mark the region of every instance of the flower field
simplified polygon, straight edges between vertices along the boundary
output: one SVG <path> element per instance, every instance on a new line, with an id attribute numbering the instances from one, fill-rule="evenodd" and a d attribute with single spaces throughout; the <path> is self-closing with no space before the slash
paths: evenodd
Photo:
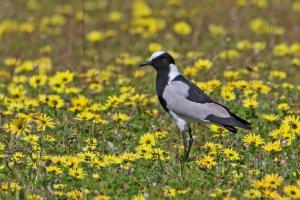
<path id="1" fill-rule="evenodd" d="M 49 1 L 29 0 L 25 1 L 1 0 L 0 6 L 0 199 L 82 199 L 105 200 L 128 199 L 132 200 L 173 199 L 222 199 L 226 200 L 245 199 L 300 199 L 300 0 L 157 0 L 153 1 L 139 0 L 74 0 L 70 1 L 54 0 Z M 237 115 L 252 123 L 252 130 L 240 130 L 235 135 L 214 124 L 196 123 L 192 125 L 194 141 L 188 162 L 184 162 L 182 157 L 184 149 L 180 132 L 171 118 L 161 107 L 155 92 L 155 71 L 151 67 L 140 68 L 139 64 L 148 60 L 152 53 L 160 50 L 168 51 L 175 59 L 176 64 L 182 74 L 217 101 L 225 105 Z"/>

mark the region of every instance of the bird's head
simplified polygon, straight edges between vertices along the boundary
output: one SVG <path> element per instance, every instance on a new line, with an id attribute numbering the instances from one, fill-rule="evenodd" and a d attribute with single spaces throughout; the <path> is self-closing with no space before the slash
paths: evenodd
<path id="1" fill-rule="evenodd" d="M 141 67 L 149 65 L 152 66 L 158 71 L 164 70 L 168 70 L 169 69 L 171 64 L 175 65 L 175 62 L 172 56 L 167 52 L 161 51 L 157 51 L 151 55 L 150 60 L 142 64 L 140 64 L 140 68 Z"/>

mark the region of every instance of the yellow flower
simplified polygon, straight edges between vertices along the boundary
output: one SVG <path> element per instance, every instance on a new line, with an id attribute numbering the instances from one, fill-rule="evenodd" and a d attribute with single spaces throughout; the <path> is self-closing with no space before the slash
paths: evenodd
<path id="1" fill-rule="evenodd" d="M 234 150 L 231 148 L 225 148 L 223 151 L 224 155 L 230 160 L 239 160 L 240 158 L 239 153 Z"/>
<path id="2" fill-rule="evenodd" d="M 227 135 L 228 133 L 228 131 L 222 127 L 214 124 L 211 124 L 210 127 L 210 131 L 214 134 L 213 137 L 223 137 Z"/>
<path id="3" fill-rule="evenodd" d="M 27 142 L 32 145 L 36 145 L 39 139 L 39 136 L 32 134 L 28 134 L 30 135 L 26 135 L 23 139 L 26 143 Z"/>
<path id="4" fill-rule="evenodd" d="M 245 191 L 244 192 L 244 197 L 251 199 L 257 199 L 261 197 L 261 192 L 259 190 L 255 189 L 250 189 Z"/>
<path id="5" fill-rule="evenodd" d="M 286 72 L 277 70 L 274 70 L 270 72 L 269 78 L 272 79 L 277 78 L 278 79 L 282 79 L 280 80 L 285 79 L 286 79 L 287 75 Z"/>
<path id="6" fill-rule="evenodd" d="M 224 77 L 230 79 L 237 79 L 240 75 L 241 74 L 237 71 L 233 71 L 229 70 L 227 72 L 226 70 L 223 74 Z"/>
<path id="7" fill-rule="evenodd" d="M 219 55 L 220 58 L 226 60 L 230 60 L 236 58 L 237 58 L 241 55 L 240 54 L 237 50 L 233 49 L 228 49 L 230 50 L 225 50 L 220 52 Z"/>
<path id="8" fill-rule="evenodd" d="M 280 195 L 275 191 L 274 191 L 271 189 L 267 188 L 263 190 L 263 194 L 261 195 L 265 198 L 269 198 L 267 199 L 272 198 L 274 199 L 275 197 L 277 200 L 277 196 Z"/>
<path id="9" fill-rule="evenodd" d="M 195 67 L 192 66 L 188 66 L 183 69 L 183 74 L 186 76 L 196 77 L 197 73 L 198 73 L 198 69 Z"/>
<path id="10" fill-rule="evenodd" d="M 42 138 L 47 142 L 55 142 L 56 140 L 53 136 L 46 134 L 48 135 L 46 135 Z"/>
<path id="11" fill-rule="evenodd" d="M 129 120 L 129 116 L 127 114 L 123 113 L 115 113 L 112 117 L 113 120 L 117 122 L 127 122 Z"/>
<path id="12" fill-rule="evenodd" d="M 75 200 L 79 200 L 83 199 L 83 192 L 79 190 L 73 190 L 71 191 L 66 193 L 66 196 L 70 198 L 71 199 Z"/>
<path id="13" fill-rule="evenodd" d="M 270 91 L 270 87 L 264 84 L 260 81 L 252 81 L 251 84 L 251 88 L 258 93 L 266 94 Z"/>
<path id="14" fill-rule="evenodd" d="M 68 109 L 74 112 L 75 111 L 80 111 L 84 109 L 87 105 L 89 101 L 90 100 L 86 97 L 82 95 L 80 95 L 71 99 L 71 104 L 72 106 Z"/>
<path id="15" fill-rule="evenodd" d="M 234 197 L 224 197 L 223 200 L 236 200 L 236 198 Z"/>
<path id="16" fill-rule="evenodd" d="M 16 72 L 20 73 L 21 72 L 28 72 L 33 70 L 34 68 L 34 63 L 30 60 L 26 60 L 24 61 L 19 65 L 16 66 Z"/>
<path id="17" fill-rule="evenodd" d="M 0 142 L 0 151 L 3 151 L 5 149 L 6 145 Z"/>
<path id="18" fill-rule="evenodd" d="M 65 85 L 62 81 L 62 80 L 55 78 L 57 77 L 53 77 L 49 79 L 49 83 L 48 83 L 50 87 L 50 88 L 59 93 L 63 92 L 65 88 Z"/>
<path id="19" fill-rule="evenodd" d="M 212 67 L 213 63 L 213 62 L 208 59 L 199 59 L 195 61 L 194 65 L 197 69 L 201 70 L 202 69 L 210 69 Z"/>
<path id="20" fill-rule="evenodd" d="M 175 197 L 176 195 L 176 190 L 174 188 L 166 187 L 168 188 L 164 188 L 164 195 L 167 197 Z"/>
<path id="21" fill-rule="evenodd" d="M 247 98 L 243 100 L 243 106 L 246 108 L 250 109 L 254 109 L 256 108 L 258 104 L 256 98 L 254 97 L 250 97 L 252 98 Z"/>
<path id="22" fill-rule="evenodd" d="M 252 20 L 251 20 L 249 24 L 249 26 L 250 30 L 257 34 L 266 34 L 270 33 L 272 28 L 269 22 L 261 18 L 256 18 Z"/>
<path id="23" fill-rule="evenodd" d="M 12 159 L 16 162 L 20 162 L 21 160 L 24 156 L 24 154 L 22 152 L 18 151 L 19 152 L 15 152 L 12 156 Z"/>
<path id="24" fill-rule="evenodd" d="M 300 1 L 298 0 L 299 1 L 295 1 L 293 4 L 293 10 L 298 11 L 299 13 L 300 9 Z"/>
<path id="25" fill-rule="evenodd" d="M 134 196 L 133 195 L 132 200 L 145 200 L 145 198 L 142 194 L 138 194 Z"/>
<path id="26" fill-rule="evenodd" d="M 101 178 L 100 174 L 96 173 L 92 174 L 93 179 L 98 180 L 102 179 Z"/>
<path id="27" fill-rule="evenodd" d="M 167 133 L 168 132 L 162 131 L 156 131 L 153 133 L 155 137 L 156 138 L 158 139 L 166 137 Z"/>
<path id="28" fill-rule="evenodd" d="M 59 108 L 63 107 L 64 103 L 64 101 L 57 95 L 49 95 L 48 100 L 49 98 L 48 103 L 48 105 L 54 108 Z"/>
<path id="29" fill-rule="evenodd" d="M 277 105 L 277 109 L 284 111 L 288 110 L 290 108 L 288 104 L 286 103 L 281 103 Z"/>
<path id="30" fill-rule="evenodd" d="M 283 82 L 285 83 L 282 83 L 282 87 L 286 89 L 293 89 L 295 86 L 294 85 L 287 82 Z"/>
<path id="31" fill-rule="evenodd" d="M 44 199 L 41 195 L 35 194 L 32 194 L 28 195 L 26 199 L 29 200 L 43 200 Z"/>
<path id="32" fill-rule="evenodd" d="M 90 83 L 88 87 L 89 89 L 89 90 L 93 91 L 91 92 L 99 93 L 103 90 L 103 86 L 101 84 L 97 83 L 91 83 L 91 85 Z"/>
<path id="33" fill-rule="evenodd" d="M 93 200 L 110 200 L 111 198 L 109 196 L 105 195 L 98 195 L 94 197 Z"/>
<path id="34" fill-rule="evenodd" d="M 247 134 L 245 137 L 244 135 L 243 141 L 245 144 L 250 145 L 258 146 L 264 144 L 264 139 L 262 139 L 260 135 L 257 135 L 253 133 L 251 133 Z"/>
<path id="35" fill-rule="evenodd" d="M 251 180 L 251 186 L 255 188 L 256 189 L 265 189 L 265 185 L 264 185 L 263 181 L 257 180 Z M 254 174 L 254 175 L 258 175 L 259 173 L 260 172 L 256 173 L 255 171 L 257 170 L 254 170 Z"/>
<path id="36" fill-rule="evenodd" d="M 295 56 L 300 55 L 300 43 L 293 43 L 290 47 L 290 53 Z"/>
<path id="37" fill-rule="evenodd" d="M 300 120 L 298 115 L 297 117 L 294 115 L 289 115 L 285 117 L 284 118 L 282 122 L 282 126 L 290 127 L 289 128 L 289 129 L 292 133 L 296 133 L 296 134 L 300 135 Z"/>
<path id="38" fill-rule="evenodd" d="M 226 34 L 226 32 L 225 28 L 221 25 L 214 24 L 210 24 L 209 27 L 210 34 L 213 36 L 221 36 Z"/>
<path id="39" fill-rule="evenodd" d="M 208 150 L 208 154 L 212 156 L 212 155 L 216 155 L 220 150 L 221 152 L 222 145 L 217 143 L 208 142 L 204 144 L 203 148 L 207 150 Z"/>
<path id="40" fill-rule="evenodd" d="M 120 57 L 116 58 L 116 62 L 121 64 L 128 65 L 135 65 L 139 64 L 142 60 L 142 57 L 138 56 L 131 55 L 127 53 L 122 53 Z"/>
<path id="41" fill-rule="evenodd" d="M 46 53 L 44 54 L 52 52 L 52 47 L 50 45 L 46 45 L 44 46 L 39 49 L 40 53 Z"/>
<path id="42" fill-rule="evenodd" d="M 145 70 L 136 70 L 133 75 L 134 78 L 139 78 L 144 77 L 145 73 Z"/>
<path id="43" fill-rule="evenodd" d="M 108 15 L 108 17 L 109 21 L 116 22 L 121 20 L 122 18 L 122 13 L 118 11 L 111 11 Z"/>
<path id="44" fill-rule="evenodd" d="M 283 179 L 282 177 L 277 174 L 269 174 L 265 176 L 262 181 L 265 187 L 268 188 L 274 188 L 274 189 L 278 187 L 282 183 Z"/>
<path id="45" fill-rule="evenodd" d="M 46 169 L 47 172 L 57 175 L 62 173 L 62 169 L 58 167 L 54 166 L 47 166 Z"/>
<path id="46" fill-rule="evenodd" d="M 55 122 L 54 124 L 53 119 L 45 114 L 40 114 L 35 117 L 36 120 L 35 120 L 37 124 L 37 129 L 40 131 L 46 131 L 44 130 L 48 127 L 51 129 L 55 128 Z"/>
<path id="47" fill-rule="evenodd" d="M 294 58 L 291 60 L 291 64 L 295 66 L 300 66 L 300 59 L 298 58 Z"/>
<path id="48" fill-rule="evenodd" d="M 152 158 L 152 154 L 151 156 L 152 149 L 150 145 L 139 145 L 136 149 L 137 153 L 141 156 L 147 159 L 148 158 Z"/>
<path id="49" fill-rule="evenodd" d="M 56 190 L 61 190 L 65 188 L 67 186 L 63 184 L 53 184 L 53 188 Z"/>
<path id="50" fill-rule="evenodd" d="M 151 7 L 150 7 L 145 3 L 147 2 L 141 1 L 134 1 L 132 8 L 133 10 L 133 15 L 136 17 L 143 17 L 151 15 L 152 12 Z"/>
<path id="51" fill-rule="evenodd" d="M 240 50 L 245 50 L 253 48 L 252 47 L 252 43 L 248 40 L 241 40 L 237 42 L 236 47 L 236 48 Z"/>
<path id="52" fill-rule="evenodd" d="M 23 88 L 22 84 L 21 86 L 17 86 L 13 84 L 14 85 L 9 86 L 8 90 L 12 97 L 13 98 L 17 100 L 19 100 L 24 99 L 27 91 Z"/>
<path id="53" fill-rule="evenodd" d="M 289 52 L 289 48 L 287 44 L 285 43 L 281 43 L 276 45 L 275 46 L 273 50 L 273 53 L 274 55 L 279 57 L 286 56 Z"/>
<path id="54" fill-rule="evenodd" d="M 196 160 L 196 164 L 197 164 L 204 167 L 209 168 L 210 168 L 216 165 L 217 163 L 214 158 L 214 157 L 207 155 L 206 155 L 201 159 Z"/>
<path id="55" fill-rule="evenodd" d="M 262 114 L 261 117 L 266 120 L 270 122 L 273 122 L 278 119 L 278 115 L 272 114 Z"/>
<path id="56" fill-rule="evenodd" d="M 236 99 L 236 97 L 233 91 L 224 87 L 225 88 L 222 88 L 221 92 L 221 96 L 227 101 L 232 101 Z"/>
<path id="57" fill-rule="evenodd" d="M 72 82 L 74 77 L 74 73 L 69 71 L 59 71 L 61 72 L 57 72 L 54 77 L 54 79 L 58 80 L 58 82 L 60 82 L 64 84 L 66 84 Z"/>
<path id="58" fill-rule="evenodd" d="M 90 32 L 86 35 L 86 39 L 91 42 L 95 42 L 93 43 L 101 41 L 104 39 L 104 34 L 102 32 L 98 31 L 94 30 L 96 31 L 92 31 Z"/>
<path id="59" fill-rule="evenodd" d="M 187 58 L 193 59 L 194 58 L 198 58 L 203 55 L 203 52 L 195 51 L 188 51 L 186 54 Z"/>
<path id="60" fill-rule="evenodd" d="M 6 66 L 15 67 L 19 62 L 20 61 L 16 59 L 18 58 L 13 57 L 9 57 L 4 59 L 4 63 Z"/>
<path id="61" fill-rule="evenodd" d="M 35 88 L 41 86 L 45 85 L 45 84 L 47 80 L 47 76 L 43 75 L 36 75 L 32 76 L 29 80 L 29 84 L 33 87 Z"/>
<path id="62" fill-rule="evenodd" d="M 24 99 L 24 104 L 25 108 L 30 109 L 28 110 L 33 110 L 35 108 L 39 106 L 39 104 L 38 100 L 34 99 L 26 99 L 25 101 Z"/>
<path id="63" fill-rule="evenodd" d="M 17 117 L 10 122 L 9 127 L 9 128 L 12 133 L 17 135 L 18 137 L 21 134 L 26 133 L 30 132 L 29 131 L 30 124 L 28 123 L 31 122 L 27 119 L 26 118 L 17 116 Z"/>
<path id="64" fill-rule="evenodd" d="M 300 188 L 297 187 L 293 185 L 287 185 L 289 186 L 285 186 L 283 190 L 285 194 L 289 197 L 293 199 L 297 199 L 300 198 Z"/>
<path id="65" fill-rule="evenodd" d="M 142 145 L 149 146 L 155 146 L 155 139 L 154 135 L 150 133 L 147 133 L 143 135 L 140 137 L 139 143 Z"/>
<path id="66" fill-rule="evenodd" d="M 95 114 L 89 111 L 85 111 L 78 113 L 75 118 L 76 120 L 83 121 L 88 121 L 94 119 L 95 115 Z"/>
<path id="67" fill-rule="evenodd" d="M 173 26 L 175 32 L 180 35 L 188 35 L 190 34 L 192 30 L 191 26 L 187 23 L 183 21 L 179 22 L 177 22 L 174 26 L 174 28 Z"/>
<path id="68" fill-rule="evenodd" d="M 276 140 L 278 141 L 273 142 L 269 142 L 264 145 L 263 148 L 266 152 L 270 153 L 273 152 L 278 152 L 282 150 L 280 141 Z"/>
<path id="69" fill-rule="evenodd" d="M 154 52 L 162 50 L 162 46 L 158 43 L 150 43 L 148 46 L 148 48 L 150 52 Z"/>
<path id="70" fill-rule="evenodd" d="M 253 45 L 253 50 L 254 48 L 255 52 L 258 52 L 264 49 L 265 49 L 266 45 L 266 43 L 264 42 L 254 42 Z"/>
<path id="71" fill-rule="evenodd" d="M 209 82 L 197 82 L 196 84 L 200 89 L 209 94 L 215 91 L 216 87 L 212 84 Z"/>
<path id="72" fill-rule="evenodd" d="M 85 174 L 82 168 L 78 167 L 72 167 L 74 168 L 70 168 L 69 171 L 69 175 L 75 178 L 76 179 L 83 179 L 85 175 Z"/>

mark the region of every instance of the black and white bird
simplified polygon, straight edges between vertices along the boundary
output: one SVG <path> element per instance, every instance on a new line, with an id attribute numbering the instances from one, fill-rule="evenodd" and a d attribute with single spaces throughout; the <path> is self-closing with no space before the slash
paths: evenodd
<path id="1" fill-rule="evenodd" d="M 192 130 L 190 124 L 191 122 L 200 121 L 210 122 L 221 126 L 236 134 L 237 128 L 251 129 L 250 123 L 234 114 L 226 107 L 214 101 L 194 84 L 180 74 L 173 58 L 168 52 L 159 51 L 152 54 L 150 60 L 140 65 L 140 67 L 150 65 L 157 71 L 156 82 L 156 90 L 158 98 L 164 110 L 170 114 L 176 123 L 182 133 L 185 156 L 184 157 L 187 161 L 193 142 Z M 187 128 L 189 135 L 189 140 L 188 142 L 185 132 Z"/>

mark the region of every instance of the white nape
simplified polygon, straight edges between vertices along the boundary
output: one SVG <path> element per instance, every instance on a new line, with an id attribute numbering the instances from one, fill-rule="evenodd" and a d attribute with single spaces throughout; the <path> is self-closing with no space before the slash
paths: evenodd
<path id="1" fill-rule="evenodd" d="M 158 51 L 156 52 L 155 52 L 151 55 L 150 60 L 151 61 L 158 57 L 164 53 L 166 52 L 162 51 Z"/>
<path id="2" fill-rule="evenodd" d="M 169 67 L 170 67 L 170 71 L 168 75 L 168 79 L 169 77 L 168 82 L 169 83 L 173 80 L 178 76 L 180 75 L 180 71 L 179 73 L 177 66 L 174 64 L 170 64 Z"/>

